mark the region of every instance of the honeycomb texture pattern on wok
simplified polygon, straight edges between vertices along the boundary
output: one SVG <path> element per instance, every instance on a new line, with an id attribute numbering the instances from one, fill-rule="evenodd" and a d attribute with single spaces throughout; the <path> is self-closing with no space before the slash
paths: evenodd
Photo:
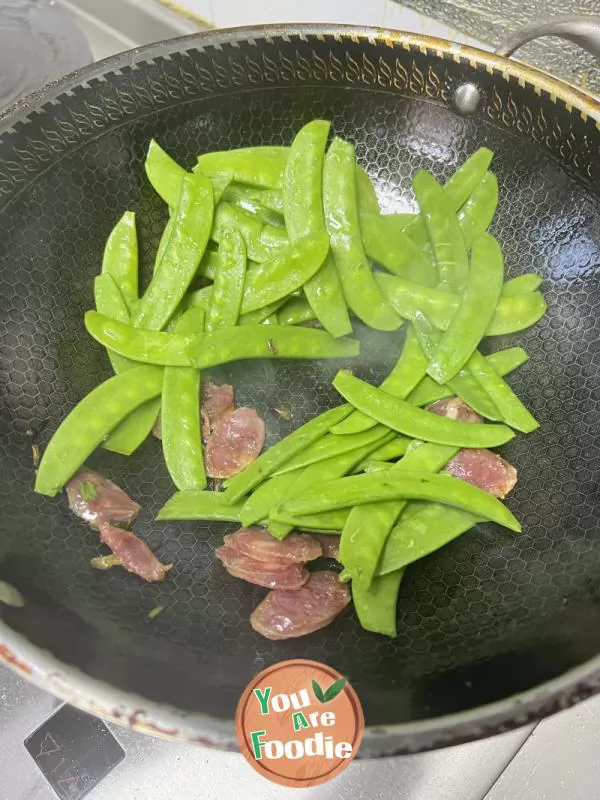
<path id="1" fill-rule="evenodd" d="M 530 137 L 520 136 L 499 118 L 459 119 L 446 106 L 444 96 L 350 88 L 352 83 L 272 87 L 259 86 L 168 104 L 156 113 L 120 118 L 100 131 L 73 132 L 73 145 L 57 151 L 44 168 L 5 190 L 0 169 L 0 488 L 0 579 L 10 580 L 28 598 L 25 610 L 0 610 L 9 624 L 68 662 L 120 687 L 182 708 L 230 718 L 243 687 L 257 671 L 278 660 L 304 656 L 328 663 L 352 679 L 370 724 L 401 722 L 463 710 L 535 686 L 600 651 L 599 605 L 600 463 L 600 197 L 592 192 L 588 166 L 579 174 Z M 253 633 L 247 618 L 266 592 L 227 575 L 212 553 L 232 524 L 154 523 L 154 515 L 173 491 L 157 440 L 151 437 L 130 459 L 99 450 L 88 463 L 116 482 L 144 507 L 134 529 L 173 570 L 163 584 L 147 585 L 119 570 L 93 571 L 89 559 L 105 551 L 96 534 L 69 514 L 65 497 L 45 498 L 33 494 L 32 432 L 43 448 L 60 420 L 81 397 L 111 373 L 104 351 L 85 334 L 82 315 L 92 304 L 92 287 L 107 235 L 125 209 L 137 211 L 141 255 L 146 279 L 168 213 L 144 177 L 143 158 L 151 136 L 189 168 L 199 152 L 256 144 L 288 144 L 301 125 L 315 116 L 333 120 L 333 131 L 355 143 L 358 158 L 376 184 L 383 211 L 412 209 L 411 176 L 423 166 L 443 181 L 479 145 L 492 147 L 501 195 L 493 230 L 504 248 L 508 278 L 530 270 L 542 273 L 549 312 L 536 328 L 508 338 L 487 340 L 488 350 L 520 343 L 531 358 L 509 381 L 542 423 L 539 432 L 518 436 L 501 451 L 519 469 L 519 484 L 508 504 L 524 524 L 519 537 L 493 525 L 480 526 L 409 570 L 401 590 L 396 640 L 362 632 L 351 608 L 327 629 L 295 642 L 272 643 Z M 330 382 L 341 363 L 270 362 L 231 364 L 211 371 L 210 378 L 234 384 L 237 404 L 253 406 L 265 418 L 269 445 L 338 400 Z M 350 367 L 361 377 L 377 383 L 387 374 L 398 354 L 403 333 L 381 335 L 356 325 L 364 350 Z M 110 87 L 98 82 L 71 100 L 85 126 L 102 105 L 110 118 Z M 144 68 L 116 77 L 132 94 L 147 87 Z M 183 79 L 167 59 L 147 67 L 164 73 L 164 92 Z M 35 119 L 18 134 L 27 142 L 43 136 Z M 408 72 L 412 55 L 399 49 L 396 56 Z M 289 406 L 295 417 L 285 422 L 274 407 Z M 584 136 L 565 110 L 561 130 L 574 123 L 575 134 Z M 451 83 L 456 65 L 446 64 L 442 75 Z M 151 622 L 146 615 L 158 604 L 165 610 Z M 295 42 L 308 53 L 323 44 Z M 204 55 L 193 50 L 188 58 L 203 64 Z"/>

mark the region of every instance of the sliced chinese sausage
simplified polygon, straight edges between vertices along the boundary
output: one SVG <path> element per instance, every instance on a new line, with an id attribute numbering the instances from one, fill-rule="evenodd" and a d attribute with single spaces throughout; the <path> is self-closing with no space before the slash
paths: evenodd
<path id="1" fill-rule="evenodd" d="M 452 398 L 448 398 L 437 401 L 427 407 L 428 411 L 447 418 L 468 423 L 480 423 L 484 420 L 460 398 L 456 397 Z"/>
<path id="2" fill-rule="evenodd" d="M 462 449 L 457 454 L 446 466 L 445 471 L 454 477 L 469 483 L 501 499 L 505 497 L 514 487 L 517 481 L 517 470 L 499 455 L 487 449 L 477 449 Z"/>
<path id="3" fill-rule="evenodd" d="M 313 538 L 316 539 L 321 546 L 322 550 L 322 555 L 329 558 L 338 559 L 340 543 L 340 535 L 334 534 L 313 534 Z"/>
<path id="4" fill-rule="evenodd" d="M 215 554 L 229 573 L 233 576 L 257 585 L 272 589 L 277 588 L 288 590 L 298 590 L 306 583 L 309 574 L 302 564 L 276 559 L 269 561 L 255 559 L 227 545 L 224 545 L 216 549 Z"/>
<path id="5" fill-rule="evenodd" d="M 101 539 L 118 559 L 121 566 L 128 571 L 148 582 L 162 581 L 172 565 L 163 565 L 152 552 L 147 545 L 131 532 L 108 524 L 102 524 L 100 528 L 100 535 Z"/>
<path id="6" fill-rule="evenodd" d="M 243 407 L 237 409 L 218 423 L 207 441 L 205 451 L 205 460 L 207 475 L 212 478 L 228 478 L 240 472 L 257 458 L 263 447 L 265 436 L 265 426 L 263 421 L 253 409 Z"/>
<path id="7" fill-rule="evenodd" d="M 103 523 L 121 523 L 130 527 L 138 515 L 142 507 L 132 500 L 127 494 L 111 481 L 97 473 L 86 469 L 82 469 L 72 477 L 66 487 L 67 495 L 70 509 L 79 517 L 88 523 L 92 528 L 99 529 Z"/>
<path id="8" fill-rule="evenodd" d="M 350 602 L 350 591 L 347 585 L 339 581 L 336 573 L 329 571 L 318 571 L 311 574 L 305 585 L 296 591 L 277 589 L 270 592 L 251 615 L 250 622 L 255 631 L 269 639 L 276 640 L 298 637 L 311 633 L 326 626 L 335 619 Z"/>
<path id="9" fill-rule="evenodd" d="M 201 389 L 201 402 L 203 414 L 203 421 L 208 428 L 209 433 L 213 430 L 223 417 L 228 416 L 234 409 L 234 396 L 233 387 L 228 384 L 218 385 L 209 380 L 207 383 L 203 383 Z"/>
<path id="10" fill-rule="evenodd" d="M 241 553 L 261 561 L 270 561 L 274 559 L 279 559 L 289 563 L 302 563 L 313 560 L 319 557 L 322 551 L 321 544 L 308 534 L 292 533 L 282 540 L 276 539 L 264 529 L 259 527 L 241 528 L 241 529 L 224 537 L 227 547 L 235 549 Z"/>

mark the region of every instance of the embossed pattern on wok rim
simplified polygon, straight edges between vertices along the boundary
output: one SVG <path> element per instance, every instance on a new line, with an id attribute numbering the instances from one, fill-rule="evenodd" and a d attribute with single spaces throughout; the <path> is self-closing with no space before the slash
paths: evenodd
<path id="1" fill-rule="evenodd" d="M 600 102 L 575 87 L 531 67 L 463 45 L 436 38 L 378 28 L 326 25 L 271 25 L 202 33 L 148 46 L 115 56 L 77 71 L 20 101 L 0 115 L 0 137 L 19 130 L 29 117 L 60 104 L 62 95 L 71 95 L 79 86 L 95 80 L 110 81 L 111 74 L 143 67 L 144 63 L 186 50 L 231 45 L 248 40 L 273 42 L 279 38 L 331 37 L 356 43 L 366 40 L 421 53 L 443 61 L 461 62 L 475 70 L 508 81 L 516 82 L 533 95 L 549 97 L 553 103 L 561 101 L 567 113 L 595 124 L 596 134 L 600 127 Z M 198 713 L 189 714 L 116 689 L 58 661 L 53 655 L 40 649 L 0 621 L 0 659 L 32 682 L 85 710 L 144 733 L 226 749 L 236 749 L 233 721 L 227 722 Z M 365 758 L 414 752 L 460 743 L 510 730 L 570 706 L 600 691 L 600 660 L 600 656 L 534 689 L 492 704 L 457 714 L 405 724 L 367 728 L 360 755 Z M 44 166 L 44 152 L 35 153 L 35 146 L 26 166 L 0 167 L 0 204 L 25 188 L 32 173 Z M 590 160 L 598 150 L 598 141 L 588 143 Z M 592 178 L 592 167 L 584 164 L 584 171 Z"/>

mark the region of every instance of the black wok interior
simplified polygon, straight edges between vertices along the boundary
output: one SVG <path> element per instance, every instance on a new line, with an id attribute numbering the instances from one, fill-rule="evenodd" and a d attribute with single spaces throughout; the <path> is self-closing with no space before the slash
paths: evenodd
<path id="1" fill-rule="evenodd" d="M 361 699 L 369 726 L 408 722 L 470 709 L 537 686 L 600 653 L 600 425 L 600 192 L 584 169 L 539 136 L 483 112 L 468 120 L 454 114 L 444 93 L 351 81 L 352 71 L 318 73 L 313 52 L 327 64 L 330 50 L 344 64 L 344 46 L 360 61 L 361 51 L 383 73 L 378 59 L 398 58 L 406 72 L 414 61 L 423 75 L 439 73 L 452 87 L 471 67 L 434 56 L 376 44 L 364 45 L 309 38 L 204 52 L 193 48 L 183 58 L 146 60 L 103 81 L 94 81 L 0 138 L 0 190 L 11 158 L 18 167 L 38 147 L 47 154 L 0 196 L 0 577 L 18 587 L 28 600 L 24 610 L 0 608 L 1 619 L 38 645 L 92 676 L 161 703 L 230 720 L 241 692 L 252 675 L 275 661 L 298 657 L 320 660 L 349 676 Z M 509 381 L 542 424 L 535 434 L 517 436 L 501 453 L 519 469 L 519 484 L 508 504 L 524 525 L 520 536 L 490 524 L 480 526 L 410 569 L 401 591 L 396 640 L 362 632 L 352 609 L 320 633 L 296 641 L 271 643 L 253 632 L 247 618 L 266 592 L 227 575 L 212 553 L 232 524 L 154 523 L 155 514 L 173 491 L 157 440 L 151 437 L 130 459 L 101 451 L 88 462 L 142 502 L 143 512 L 134 529 L 173 569 L 163 584 L 148 585 L 120 570 L 93 571 L 89 559 L 104 551 L 96 535 L 69 513 L 64 495 L 53 499 L 33 495 L 32 432 L 42 447 L 65 413 L 111 372 L 104 351 L 85 334 L 82 316 L 92 305 L 92 287 L 108 232 L 125 209 L 137 211 L 143 265 L 147 276 L 168 213 L 144 176 L 143 159 L 151 136 L 188 168 L 200 152 L 257 144 L 288 144 L 301 125 L 316 116 L 333 120 L 333 131 L 355 143 L 358 158 L 374 180 L 385 212 L 412 209 L 411 176 L 422 166 L 444 180 L 479 145 L 492 148 L 501 194 L 493 231 L 503 245 L 508 278 L 533 270 L 542 274 L 549 311 L 532 331 L 486 341 L 487 351 L 519 343 L 531 358 Z M 270 444 L 338 399 L 330 383 L 339 363 L 254 362 L 229 365 L 210 374 L 235 386 L 237 402 L 255 407 L 265 420 Z M 557 118 L 561 134 L 572 125 L 572 148 L 599 147 L 585 121 L 514 83 L 508 89 L 497 75 L 481 74 L 489 97 L 495 84 L 519 105 L 543 103 L 549 131 Z M 383 379 L 397 356 L 403 334 L 378 334 L 356 325 L 364 347 L 354 372 L 374 382 Z M 273 410 L 282 404 L 294 409 L 294 419 L 288 423 Z M 268 56 L 256 75 L 251 65 L 262 49 Z M 284 75 L 282 53 L 295 65 L 293 77 Z M 206 88 L 200 78 L 209 61 L 213 84 Z M 158 604 L 166 608 L 153 622 L 146 615 Z M 314 66 L 308 78 L 301 73 L 302 57 Z M 279 66 L 275 78 L 269 78 L 268 60 Z M 188 85 L 192 64 L 198 91 Z M 236 84 L 238 61 L 246 71 Z"/>

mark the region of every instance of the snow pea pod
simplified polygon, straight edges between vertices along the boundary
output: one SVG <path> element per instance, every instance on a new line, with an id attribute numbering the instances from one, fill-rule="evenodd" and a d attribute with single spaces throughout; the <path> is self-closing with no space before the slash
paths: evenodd
<path id="1" fill-rule="evenodd" d="M 171 235 L 148 288 L 133 312 L 132 321 L 135 326 L 152 330 L 159 330 L 165 326 L 179 304 L 195 274 L 207 244 L 212 223 L 213 207 L 213 192 L 211 182 L 202 175 L 186 175 L 183 180 L 177 209 L 174 215 Z"/>
<path id="2" fill-rule="evenodd" d="M 316 319 L 315 313 L 308 302 L 304 297 L 291 297 L 278 311 L 278 315 L 279 323 L 283 325 L 296 325 Z"/>
<path id="3" fill-rule="evenodd" d="M 350 413 L 351 407 L 345 404 L 329 410 L 309 421 L 263 453 L 250 465 L 240 473 L 230 479 L 227 490 L 224 494 L 225 501 L 231 503 L 236 502 L 274 473 L 282 465 L 296 454 L 320 438 L 335 424 Z"/>
<path id="4" fill-rule="evenodd" d="M 215 242 L 220 242 L 223 231 L 228 228 L 234 227 L 240 231 L 245 243 L 248 258 L 259 263 L 266 261 L 289 247 L 289 239 L 285 230 L 266 223 L 262 220 L 222 200 L 215 209 L 214 222 L 211 233 L 211 237 Z"/>
<path id="5" fill-rule="evenodd" d="M 486 233 L 482 233 L 473 240 L 471 263 L 464 291 L 458 307 L 447 329 L 436 346 L 427 368 L 427 373 L 440 384 L 448 383 L 462 369 L 476 349 L 490 324 L 500 297 L 503 282 L 504 266 L 501 248 L 494 237 Z"/>
<path id="6" fill-rule="evenodd" d="M 376 279 L 384 293 L 400 316 L 412 321 L 419 312 L 424 313 L 440 331 L 447 329 L 460 302 L 460 298 L 456 295 L 424 287 L 389 274 L 377 273 Z M 522 330 L 536 323 L 545 313 L 547 306 L 541 293 L 536 291 L 512 297 L 501 297 L 493 317 L 486 331 L 486 336 L 504 335 Z"/>
<path id="7" fill-rule="evenodd" d="M 102 273 L 110 275 L 114 280 L 130 311 L 138 299 L 138 247 L 135 216 L 134 212 L 126 211 L 110 233 L 104 251 L 102 267 Z"/>
<path id="8" fill-rule="evenodd" d="M 360 225 L 363 244 L 367 255 L 390 272 L 423 285 L 433 287 L 438 283 L 436 267 L 431 258 L 405 234 L 404 229 L 406 222 L 403 216 L 362 213 L 360 217 Z"/>
<path id="9" fill-rule="evenodd" d="M 467 250 L 470 250 L 475 238 L 486 231 L 492 221 L 498 205 L 498 185 L 496 177 L 493 173 L 488 172 L 459 211 L 457 216 L 460 228 Z"/>
<path id="10" fill-rule="evenodd" d="M 283 194 L 282 190 L 272 189 L 267 189 L 233 181 L 227 188 L 223 195 L 223 199 L 236 204 L 242 201 L 249 206 L 251 205 L 258 206 L 270 212 L 273 220 L 277 215 L 283 224 L 284 205 Z M 240 204 L 241 208 L 247 207 Z"/>
<path id="11" fill-rule="evenodd" d="M 403 399 L 415 388 L 424 377 L 428 359 L 420 346 L 412 326 L 408 326 L 405 341 L 398 361 L 386 379 L 380 384 L 380 389 L 393 396 Z M 366 430 L 376 425 L 373 419 L 359 411 L 354 411 L 351 415 L 333 429 L 331 433 L 340 434 L 351 434 Z"/>
<path id="12" fill-rule="evenodd" d="M 441 386 L 427 375 L 407 398 L 408 402 L 416 406 L 425 406 L 445 398 L 453 396 L 454 392 L 447 386 Z M 503 376 L 516 369 L 528 360 L 529 356 L 522 347 L 514 347 L 497 352 L 485 357 L 486 361 L 490 364 L 499 375 Z M 464 378 L 472 378 L 469 370 L 465 369 L 458 374 Z"/>
<path id="13" fill-rule="evenodd" d="M 197 335 L 151 331 L 116 322 L 94 311 L 88 311 L 85 316 L 86 328 L 92 337 L 105 346 L 109 346 L 117 352 L 136 361 L 167 366 L 192 366 L 203 369 L 232 361 L 257 358 L 286 358 L 301 359 L 350 358 L 359 354 L 359 342 L 349 339 L 337 340 L 321 330 L 305 328 L 294 328 L 277 325 L 251 325 L 219 330 L 202 335 Z"/>
<path id="14" fill-rule="evenodd" d="M 107 272 L 96 277 L 94 281 L 94 298 L 97 311 L 112 319 L 122 322 L 127 323 L 130 317 L 128 307 L 120 290 L 112 275 Z M 107 354 L 114 372 L 119 373 L 130 368 L 136 364 L 107 348 Z"/>
<path id="15" fill-rule="evenodd" d="M 376 190 L 367 172 L 361 166 L 357 164 L 355 168 L 355 175 L 358 206 L 360 216 L 364 213 L 373 214 L 379 214 L 380 210 Z"/>
<path id="16" fill-rule="evenodd" d="M 383 444 L 376 450 L 371 453 L 369 461 L 378 461 L 384 463 L 389 461 L 393 461 L 401 457 L 405 454 L 409 444 L 412 440 L 407 437 L 400 436 Z M 358 464 L 357 471 L 361 471 L 362 464 Z"/>
<path id="17" fill-rule="evenodd" d="M 397 636 L 397 627 L 396 623 L 398 595 L 400 587 L 404 574 L 404 570 L 397 570 L 375 578 L 368 584 L 354 580 L 351 589 L 354 606 L 361 626 L 366 630 L 392 637 Z"/>
<path id="18" fill-rule="evenodd" d="M 341 437 L 328 434 L 292 458 L 281 467 L 276 474 L 283 474 L 325 460 L 342 455 L 362 447 L 374 444 L 380 445 L 381 441 L 389 437 L 390 431 L 383 426 L 377 425 L 369 430 L 352 435 Z"/>
<path id="19" fill-rule="evenodd" d="M 150 143 L 144 165 L 147 177 L 157 193 L 173 211 L 177 207 L 181 191 L 183 179 L 187 173 L 153 138 Z"/>
<path id="20" fill-rule="evenodd" d="M 255 187 L 246 187 L 242 189 L 240 184 L 229 185 L 223 195 L 223 199 L 230 204 L 239 208 L 245 212 L 257 217 L 267 224 L 280 228 L 284 228 L 285 224 L 282 211 L 273 211 L 261 202 L 264 196 L 266 190 L 262 190 Z"/>
<path id="21" fill-rule="evenodd" d="M 457 169 L 444 186 L 444 190 L 454 211 L 457 212 L 468 200 L 479 184 L 484 178 L 493 157 L 492 151 L 484 147 L 477 150 Z M 427 228 L 422 215 L 417 215 L 414 221 L 407 225 L 405 231 L 415 243 L 421 246 L 426 246 L 429 241 Z"/>
<path id="22" fill-rule="evenodd" d="M 382 549 L 391 530 L 406 504 L 406 500 L 391 500 L 386 502 L 357 505 L 351 511 L 341 536 L 340 545 L 339 560 L 350 573 L 353 579 L 368 585 L 374 576 Z M 408 471 L 438 472 L 456 453 L 459 448 L 433 444 L 425 444 L 406 455 L 396 464 L 390 468 L 390 474 L 402 473 Z"/>
<path id="23" fill-rule="evenodd" d="M 197 169 L 209 175 L 220 174 L 231 174 L 234 180 L 246 184 L 272 189 L 281 189 L 283 185 L 283 175 L 289 152 L 289 147 L 270 146 L 241 148 L 233 150 L 211 152 L 200 155 L 197 160 Z"/>
<path id="24" fill-rule="evenodd" d="M 271 520 L 284 523 L 290 525 L 293 529 L 302 530 L 308 530 L 330 532 L 339 532 L 342 530 L 349 513 L 349 509 L 337 509 L 319 514 L 296 516 L 287 514 L 282 511 L 280 507 L 275 507 L 271 512 Z"/>
<path id="25" fill-rule="evenodd" d="M 102 444 L 104 449 L 124 455 L 131 455 L 145 440 L 150 433 L 155 422 L 160 409 L 160 398 L 154 398 L 139 406 L 114 428 Z M 113 319 L 124 322 L 129 321 L 129 313 L 126 303 L 110 272 L 106 272 L 96 278 L 94 284 L 94 292 L 97 311 Z M 107 348 L 107 352 L 114 372 L 118 374 L 137 366 L 137 363 L 118 354 Z"/>
<path id="26" fill-rule="evenodd" d="M 471 528 L 479 521 L 483 521 L 468 511 L 453 508 L 435 503 L 428 503 L 407 519 L 404 514 L 394 527 L 385 544 L 377 570 L 377 575 L 384 575 L 395 572 L 435 551 Z"/>
<path id="27" fill-rule="evenodd" d="M 520 524 L 505 505 L 496 498 L 475 486 L 450 476 L 418 472 L 389 470 L 385 472 L 358 475 L 341 478 L 311 489 L 286 501 L 283 508 L 292 514 L 309 514 L 368 503 L 391 500 L 414 499 L 431 501 L 466 510 L 480 518 L 495 522 L 516 532 L 521 530 Z"/>
<path id="28" fill-rule="evenodd" d="M 269 324 L 273 324 L 272 321 L 267 323 L 267 320 L 273 320 L 276 316 L 278 310 L 285 302 L 285 298 L 268 304 L 254 311 L 241 315 L 238 319 L 238 325 L 248 325 Z"/>
<path id="29" fill-rule="evenodd" d="M 330 146 L 325 158 L 323 176 L 323 195 L 326 223 L 336 267 L 340 277 L 346 301 L 355 314 L 371 327 L 382 330 L 395 330 L 401 325 L 400 320 L 383 295 L 373 277 L 367 257 L 362 246 L 357 201 L 354 149 L 352 145 L 335 138 Z"/>
<path id="30" fill-rule="evenodd" d="M 297 473 L 296 479 L 288 489 L 283 497 L 282 502 L 303 492 L 310 488 L 341 477 L 354 470 L 357 464 L 369 456 L 372 451 L 378 446 L 379 440 L 371 441 L 351 451 L 333 455 L 329 458 L 311 464 Z M 294 526 L 273 520 L 270 513 L 268 529 L 276 538 L 282 539 L 291 532 Z M 384 436 L 388 438 L 394 435 L 384 432 Z"/>
<path id="31" fill-rule="evenodd" d="M 60 490 L 111 430 L 134 409 L 161 393 L 163 378 L 163 369 L 151 366 L 140 366 L 110 378 L 97 387 L 81 400 L 62 422 L 50 441 L 42 457 L 36 478 L 35 491 L 52 497 Z"/>
<path id="32" fill-rule="evenodd" d="M 200 412 L 200 371 L 192 367 L 165 367 L 162 395 L 161 434 L 164 459 L 169 473 L 176 487 L 180 490 L 203 490 L 207 483 L 202 447 Z M 204 313 L 192 308 L 182 315 L 176 326 L 176 332 L 184 334 L 197 332 L 199 327 L 198 315 L 204 323 Z"/>
<path id="33" fill-rule="evenodd" d="M 237 229 L 231 228 L 223 231 L 218 254 L 218 265 L 212 289 L 210 303 L 206 319 L 206 330 L 211 331 L 223 327 L 232 327 L 237 323 L 242 304 L 246 274 L 246 252 L 243 238 Z"/>
<path id="34" fill-rule="evenodd" d="M 270 511 L 280 503 L 288 490 L 297 479 L 298 473 L 289 472 L 283 475 L 275 475 L 269 478 L 259 485 L 245 501 L 242 506 L 240 517 L 241 523 L 245 528 L 269 518 Z"/>
<path id="35" fill-rule="evenodd" d="M 157 515 L 156 520 L 211 520 L 240 522 L 241 504 L 228 504 L 224 501 L 222 492 L 200 491 L 178 491 L 162 506 Z"/>
<path id="36" fill-rule="evenodd" d="M 187 293 L 182 303 L 185 309 L 194 308 L 201 309 L 208 313 L 212 294 L 212 285 Z"/>
<path id="37" fill-rule="evenodd" d="M 341 370 L 336 376 L 333 385 L 347 401 L 384 425 L 410 437 L 439 444 L 453 445 L 460 447 L 495 447 L 508 441 L 514 437 L 514 433 L 505 425 L 483 424 L 473 424 L 445 418 L 411 405 L 388 394 Z"/>
<path id="38" fill-rule="evenodd" d="M 503 286 L 502 291 L 502 297 L 512 297 L 537 291 L 542 282 L 542 277 L 534 273 L 527 273 L 507 281 Z"/>
<path id="39" fill-rule="evenodd" d="M 329 244 L 327 234 L 311 235 L 296 240 L 287 248 L 270 259 L 248 271 L 246 277 L 245 288 L 241 310 L 243 314 L 249 313 L 286 297 L 304 285 L 319 269 L 328 252 Z"/>
<path id="40" fill-rule="evenodd" d="M 285 222 L 291 243 L 306 237 L 312 237 L 316 239 L 326 239 L 327 235 L 323 207 L 323 162 L 331 122 L 320 120 L 313 120 L 302 128 L 295 137 L 291 146 L 284 174 L 284 193 Z M 304 294 L 323 328 L 336 337 L 348 334 L 352 329 L 338 274 L 334 262 L 325 254 L 320 267 L 303 285 Z"/>
<path id="41" fill-rule="evenodd" d="M 437 266 L 440 288 L 452 292 L 462 292 L 469 276 L 469 267 L 466 247 L 454 209 L 445 191 L 433 176 L 421 169 L 415 176 L 412 183 L 428 233 Z"/>
<path id="42" fill-rule="evenodd" d="M 502 418 L 506 423 L 517 430 L 528 433 L 538 428 L 539 424 L 510 387 L 480 353 L 476 351 L 470 359 L 467 365 L 468 370 L 482 388 L 491 398 L 499 410 Z"/>

